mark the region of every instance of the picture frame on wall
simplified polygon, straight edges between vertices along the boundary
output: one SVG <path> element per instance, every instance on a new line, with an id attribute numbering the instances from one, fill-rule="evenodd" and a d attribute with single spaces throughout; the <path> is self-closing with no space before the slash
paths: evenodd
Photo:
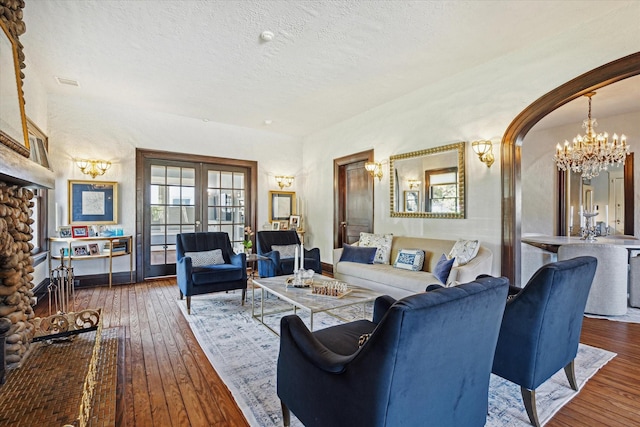
<path id="1" fill-rule="evenodd" d="M 89 235 L 88 226 L 72 226 L 71 229 L 71 237 L 74 238 L 84 238 L 89 237 Z"/>
<path id="2" fill-rule="evenodd" d="M 117 224 L 118 198 L 118 186 L 117 182 L 98 181 L 84 181 L 68 180 L 68 202 L 69 224 Z"/>
<path id="3" fill-rule="evenodd" d="M 291 215 L 296 214 L 296 196 L 295 192 L 277 191 L 269 191 L 269 221 L 281 221 L 285 220 L 288 221 Z"/>

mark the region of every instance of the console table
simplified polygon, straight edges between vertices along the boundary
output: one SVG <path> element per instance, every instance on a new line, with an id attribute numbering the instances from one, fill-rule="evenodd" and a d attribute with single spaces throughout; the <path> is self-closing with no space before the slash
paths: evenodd
<path id="1" fill-rule="evenodd" d="M 109 262 L 109 287 L 112 287 L 112 278 L 113 258 L 123 256 L 129 256 L 130 272 L 130 283 L 133 283 L 133 263 L 132 236 L 127 235 L 123 236 L 102 236 L 79 238 L 71 238 L 49 237 L 49 271 L 51 271 L 51 266 L 52 260 L 62 260 L 63 264 L 67 259 L 70 268 L 72 261 L 78 261 L 103 258 L 108 258 Z M 93 242 L 104 243 L 109 242 L 109 250 L 101 248 L 99 254 L 75 255 L 73 249 L 76 245 L 77 247 L 80 242 L 87 245 Z M 113 251 L 114 243 L 124 242 L 126 246 L 124 251 Z M 55 251 L 53 249 L 54 243 L 57 248 L 66 248 L 68 250 L 67 254 L 61 254 L 59 250 Z"/>

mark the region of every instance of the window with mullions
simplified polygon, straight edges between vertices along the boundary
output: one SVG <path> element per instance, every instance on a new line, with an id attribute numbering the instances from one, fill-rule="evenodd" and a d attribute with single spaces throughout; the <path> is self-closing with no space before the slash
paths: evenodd
<path id="1" fill-rule="evenodd" d="M 458 178 L 458 168 L 445 168 L 447 169 L 429 170 L 425 171 L 425 181 L 427 192 L 427 196 L 426 203 L 428 212 L 437 213 L 444 213 L 457 212 L 459 209 Z"/>
<path id="2" fill-rule="evenodd" d="M 245 216 L 246 173 L 242 171 L 210 170 L 207 171 L 207 182 L 208 216 L 207 229 L 210 231 L 222 231 L 227 233 L 236 252 L 241 252 L 243 248 L 242 242 L 244 238 Z"/>

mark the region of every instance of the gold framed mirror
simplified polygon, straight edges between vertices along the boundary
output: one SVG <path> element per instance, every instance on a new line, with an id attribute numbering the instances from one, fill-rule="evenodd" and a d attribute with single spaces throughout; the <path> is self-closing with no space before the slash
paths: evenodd
<path id="1" fill-rule="evenodd" d="M 27 158 L 30 154 L 22 87 L 16 44 L 3 22 L 0 20 L 0 71 L 0 117 L 0 142 Z"/>
<path id="2" fill-rule="evenodd" d="M 460 142 L 397 155 L 390 156 L 390 216 L 395 217 L 420 218 L 439 218 L 460 219 L 465 218 L 465 142 Z M 412 201 L 408 203 L 407 196 L 412 196 Z M 413 198 L 417 193 L 418 197 L 414 203 Z"/>
<path id="3" fill-rule="evenodd" d="M 269 222 L 280 221 L 284 220 L 289 221 L 291 215 L 296 215 L 296 197 L 295 192 L 277 191 L 269 191 Z"/>

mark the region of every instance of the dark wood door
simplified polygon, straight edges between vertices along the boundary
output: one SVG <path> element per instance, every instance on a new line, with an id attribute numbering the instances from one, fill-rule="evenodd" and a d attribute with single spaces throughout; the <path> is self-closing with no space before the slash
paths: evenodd
<path id="1" fill-rule="evenodd" d="M 360 232 L 373 232 L 373 212 L 374 208 L 373 187 L 373 179 L 364 167 L 365 163 L 373 159 L 373 151 L 368 151 L 334 160 L 335 187 L 334 192 L 335 203 L 334 226 L 334 247 L 342 247 L 343 243 L 352 243 L 359 240 Z"/>

